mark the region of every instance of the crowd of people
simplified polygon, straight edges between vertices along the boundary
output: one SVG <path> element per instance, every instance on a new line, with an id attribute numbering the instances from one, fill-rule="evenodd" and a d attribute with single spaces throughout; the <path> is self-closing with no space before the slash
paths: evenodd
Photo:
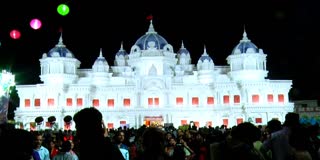
<path id="1" fill-rule="evenodd" d="M 270 120 L 266 126 L 257 126 L 249 122 L 245 122 L 231 127 L 223 126 L 198 128 L 194 126 L 179 128 L 175 128 L 172 126 L 164 128 L 142 126 L 138 129 L 128 128 L 107 129 L 103 123 L 102 114 L 94 107 L 82 109 L 74 115 L 73 119 L 75 123 L 76 131 L 62 131 L 54 132 L 50 130 L 36 131 L 28 131 L 20 129 L 16 129 L 12 126 L 7 124 L 1 124 L 0 133 L 0 151 L 1 159 L 16 160 L 92 160 L 100 159 L 103 160 L 236 160 L 315 160 L 320 159 L 320 133 L 319 124 L 311 125 L 303 125 L 299 123 L 299 114 L 293 113 L 288 113 L 285 118 L 285 122 L 283 123 L 276 119 Z"/>

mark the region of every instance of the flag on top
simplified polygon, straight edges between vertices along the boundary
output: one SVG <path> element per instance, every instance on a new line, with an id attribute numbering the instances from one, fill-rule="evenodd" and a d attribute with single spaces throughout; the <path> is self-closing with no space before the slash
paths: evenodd
<path id="1" fill-rule="evenodd" d="M 152 20 L 153 18 L 153 16 L 151 15 L 149 15 L 145 18 L 148 20 Z"/>

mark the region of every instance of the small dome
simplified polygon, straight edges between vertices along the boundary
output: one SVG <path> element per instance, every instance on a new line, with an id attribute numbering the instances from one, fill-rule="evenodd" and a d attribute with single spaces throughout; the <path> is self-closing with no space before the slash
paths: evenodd
<path id="1" fill-rule="evenodd" d="M 72 52 L 68 49 L 66 47 L 63 43 L 62 36 L 62 34 L 59 39 L 58 45 L 57 43 L 54 48 L 53 48 L 47 53 L 47 57 L 63 57 L 74 58 L 74 56 Z"/>
<path id="2" fill-rule="evenodd" d="M 116 57 L 124 56 L 122 57 L 124 57 L 128 55 L 128 53 L 123 49 L 123 45 L 121 42 L 121 47 L 119 51 L 116 53 Z"/>
<path id="3" fill-rule="evenodd" d="M 100 52 L 99 57 L 95 60 L 94 65 L 94 66 L 97 65 L 108 65 L 108 63 L 106 59 L 104 59 L 106 58 L 102 56 L 102 49 L 100 49 Z"/>
<path id="4" fill-rule="evenodd" d="M 204 48 L 204 52 L 200 58 L 199 57 L 199 61 L 204 62 L 206 59 L 208 62 L 212 62 L 213 64 L 213 61 L 209 55 L 207 54 L 206 49 L 207 48 Z"/>
<path id="5" fill-rule="evenodd" d="M 107 60 L 106 61 L 105 57 L 102 56 L 102 49 L 100 49 L 100 53 L 98 58 L 95 61 L 92 67 L 93 68 L 93 72 L 108 72 L 109 70 L 109 66 Z"/>
<path id="6" fill-rule="evenodd" d="M 181 48 L 179 49 L 177 53 L 181 55 L 184 55 L 182 54 L 186 55 L 190 55 L 189 51 L 184 47 L 184 43 L 182 42 Z"/>
<path id="7" fill-rule="evenodd" d="M 244 31 L 242 40 L 240 40 L 240 43 L 233 49 L 232 53 L 233 55 L 238 54 L 255 53 L 259 53 L 259 50 L 257 46 L 249 40 L 245 31 Z"/>
<path id="8" fill-rule="evenodd" d="M 147 33 L 146 34 L 142 36 L 136 41 L 135 45 L 136 45 L 142 50 L 147 50 L 149 48 L 163 49 L 164 46 L 168 44 L 168 42 L 161 36 L 155 32 L 152 22 L 152 20 L 150 21 L 150 25 Z"/>

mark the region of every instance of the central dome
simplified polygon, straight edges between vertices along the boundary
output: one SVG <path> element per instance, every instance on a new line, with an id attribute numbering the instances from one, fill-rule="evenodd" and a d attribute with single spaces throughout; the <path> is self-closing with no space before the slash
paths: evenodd
<path id="1" fill-rule="evenodd" d="M 150 21 L 150 25 L 147 33 L 146 34 L 142 36 L 136 41 L 135 45 L 136 45 L 142 50 L 146 50 L 151 47 L 158 49 L 163 49 L 164 46 L 168 44 L 168 42 L 161 36 L 155 32 L 152 22 L 152 20 Z"/>
<path id="2" fill-rule="evenodd" d="M 240 42 L 236 47 L 235 46 L 232 52 L 233 55 L 239 54 L 254 53 L 259 53 L 259 50 L 257 46 L 248 39 L 247 34 L 244 30 L 242 41 L 241 39 Z"/>
<path id="3" fill-rule="evenodd" d="M 50 50 L 47 54 L 48 57 L 63 57 L 74 58 L 74 56 L 72 52 L 63 44 L 62 35 L 61 35 L 59 39 L 59 40 L 58 44 L 54 45 L 56 46 Z"/>

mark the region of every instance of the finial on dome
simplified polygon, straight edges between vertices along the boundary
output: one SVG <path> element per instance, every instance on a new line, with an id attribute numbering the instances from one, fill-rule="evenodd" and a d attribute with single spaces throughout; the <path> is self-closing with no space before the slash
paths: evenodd
<path id="1" fill-rule="evenodd" d="M 181 48 L 185 48 L 184 45 L 183 39 L 182 41 Z"/>
<path id="2" fill-rule="evenodd" d="M 102 48 L 100 48 L 99 58 L 100 58 L 104 57 L 102 55 Z"/>
<path id="3" fill-rule="evenodd" d="M 153 18 L 150 14 L 151 18 L 148 18 L 149 16 L 146 18 L 151 21 L 150 22 L 150 23 L 148 31 L 146 34 L 155 33 L 156 33 L 154 29 L 153 22 Z"/>
<path id="4" fill-rule="evenodd" d="M 58 47 L 65 47 L 64 43 L 63 45 L 62 31 L 60 33 L 59 41 L 57 45 L 55 46 Z"/>
<path id="5" fill-rule="evenodd" d="M 241 41 L 248 41 L 250 39 L 248 39 L 245 27 L 245 24 L 244 27 L 243 37 Z"/>
<path id="6" fill-rule="evenodd" d="M 204 51 L 203 55 L 208 55 L 206 50 L 206 46 L 204 44 Z"/>
<path id="7" fill-rule="evenodd" d="M 121 41 L 120 51 L 121 51 L 125 50 L 123 48 L 123 41 Z"/>

